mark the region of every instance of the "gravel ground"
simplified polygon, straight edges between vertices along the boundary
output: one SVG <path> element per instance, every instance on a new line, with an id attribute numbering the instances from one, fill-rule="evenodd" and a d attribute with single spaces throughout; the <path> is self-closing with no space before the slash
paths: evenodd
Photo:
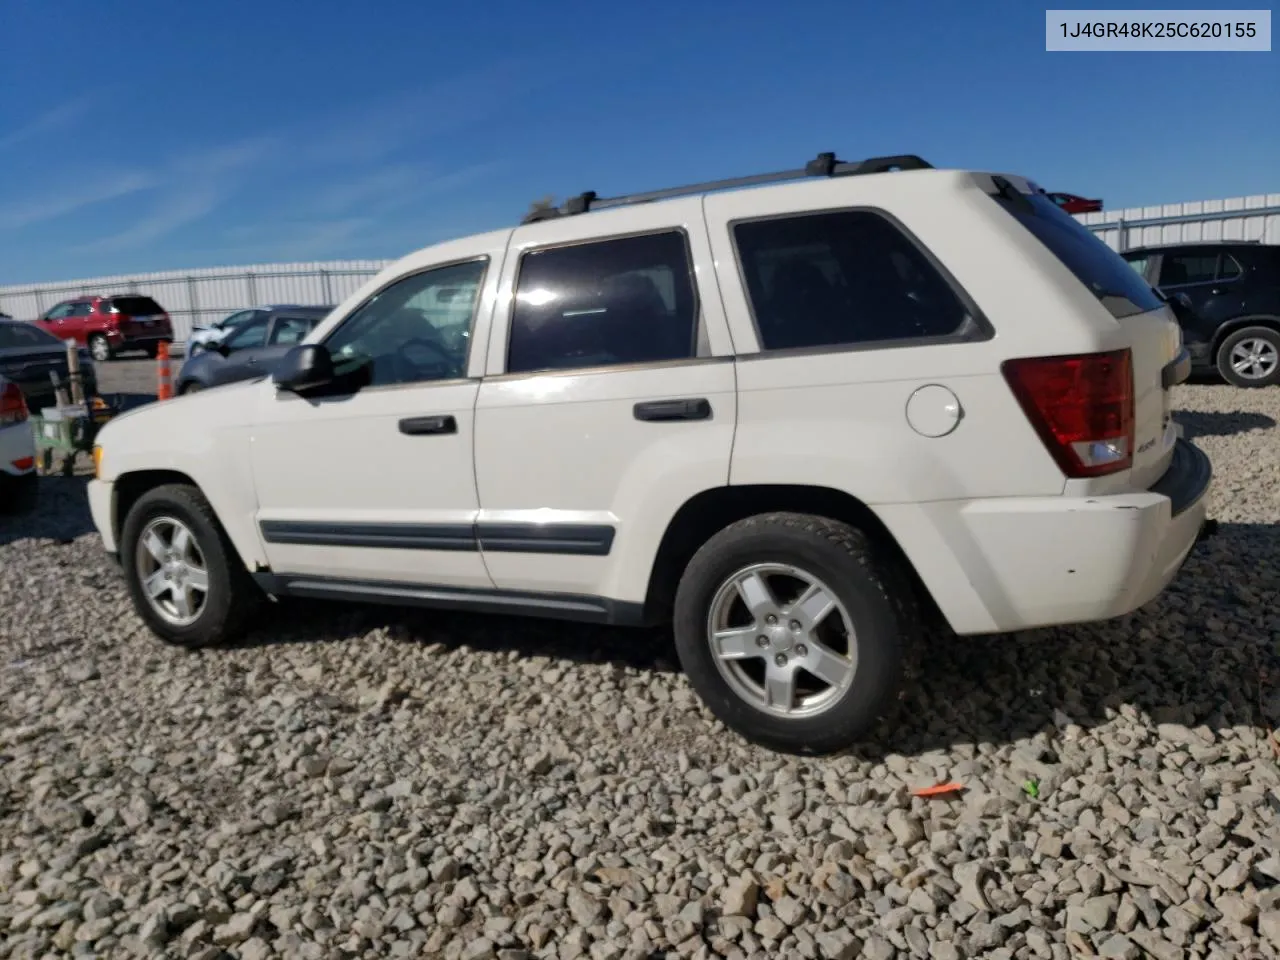
<path id="1" fill-rule="evenodd" d="M 0 529 L 0 957 L 80 956 L 553 958 L 742 957 L 853 958 L 1280 957 L 1280 769 L 1268 733 L 1280 714 L 1280 492 L 1277 432 L 1280 392 L 1179 387 L 1180 419 L 1216 462 L 1218 536 L 1197 550 L 1173 588 L 1144 612 L 1109 624 L 937 643 L 873 746 L 821 761 L 780 757 L 746 745 L 718 725 L 692 696 L 664 636 L 492 618 L 317 604 L 278 606 L 246 644 L 193 654 L 164 647 L 143 631 L 90 525 L 79 478 L 47 478 L 40 514 Z M 923 800 L 910 790 L 950 779 L 965 785 L 960 795 Z"/>

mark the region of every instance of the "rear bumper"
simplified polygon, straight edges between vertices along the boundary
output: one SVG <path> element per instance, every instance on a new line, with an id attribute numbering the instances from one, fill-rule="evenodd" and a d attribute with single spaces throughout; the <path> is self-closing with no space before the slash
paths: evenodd
<path id="1" fill-rule="evenodd" d="M 878 510 L 915 566 L 950 625 L 958 634 L 982 634 L 1109 619 L 1132 612 L 1156 598 L 1173 579 L 1200 536 L 1206 520 L 1206 496 L 1212 485 L 1212 464 L 1202 452 L 1185 440 L 1179 440 L 1169 470 L 1151 490 L 1110 496 L 1012 498 L 917 505 L 918 515 Z"/>

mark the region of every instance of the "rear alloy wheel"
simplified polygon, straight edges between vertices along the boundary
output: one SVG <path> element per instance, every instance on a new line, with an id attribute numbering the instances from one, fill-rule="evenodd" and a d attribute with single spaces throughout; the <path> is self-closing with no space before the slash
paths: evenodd
<path id="1" fill-rule="evenodd" d="M 92 334 L 88 339 L 88 345 L 92 358 L 97 362 L 106 362 L 112 359 L 113 355 L 113 351 L 107 338 L 101 334 Z"/>
<path id="2" fill-rule="evenodd" d="M 868 732 L 897 694 L 906 651 L 921 628 L 911 588 L 861 531 L 833 520 L 803 514 L 779 513 L 751 517 L 727 527 L 704 544 L 686 568 L 677 592 L 674 623 L 677 650 L 689 680 L 712 712 L 728 726 L 755 743 L 790 753 L 829 753 L 848 748 Z"/>
<path id="3" fill-rule="evenodd" d="M 1217 364 L 1220 373 L 1226 381 L 1238 387 L 1261 387 L 1273 385 L 1280 382 L 1280 333 L 1267 327 L 1252 326 L 1233 332 L 1223 341 L 1218 351 Z"/>
<path id="4" fill-rule="evenodd" d="M 119 546 L 121 563 L 134 608 L 153 633 L 169 643 L 189 647 L 200 647 L 237 639 L 262 596 L 218 522 L 211 507 L 196 487 L 170 483 L 147 492 L 133 505 L 123 523 Z"/>

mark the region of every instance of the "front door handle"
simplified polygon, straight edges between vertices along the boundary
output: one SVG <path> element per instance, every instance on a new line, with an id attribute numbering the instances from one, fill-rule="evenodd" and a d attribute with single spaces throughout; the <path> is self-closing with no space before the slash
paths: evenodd
<path id="1" fill-rule="evenodd" d="M 712 409 L 708 400 L 704 398 L 683 399 L 643 402 L 635 404 L 633 410 L 634 418 L 641 421 L 658 422 L 706 420 L 711 418 Z"/>
<path id="2" fill-rule="evenodd" d="M 457 434 L 457 425 L 455 417 L 451 415 L 431 416 L 407 418 L 399 420 L 399 431 L 403 434 L 414 436 L 423 435 Z"/>

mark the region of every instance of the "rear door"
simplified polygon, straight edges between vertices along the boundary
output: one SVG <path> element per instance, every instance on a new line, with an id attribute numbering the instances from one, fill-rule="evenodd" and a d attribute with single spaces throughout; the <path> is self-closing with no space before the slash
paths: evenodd
<path id="1" fill-rule="evenodd" d="M 1158 287 L 1168 296 L 1178 300 L 1195 314 L 1200 328 L 1210 332 L 1244 311 L 1244 268 L 1232 252 L 1212 247 L 1181 248 L 1163 254 L 1160 261 Z"/>
<path id="2" fill-rule="evenodd" d="M 486 564 L 497 588 L 514 591 L 566 593 L 638 604 L 644 601 L 651 564 L 668 521 L 689 498 L 702 491 L 727 484 L 736 413 L 734 364 L 698 199 L 562 218 L 521 227 L 512 234 L 493 323 L 486 374 L 477 399 L 475 453 L 480 512 L 477 530 Z"/>

